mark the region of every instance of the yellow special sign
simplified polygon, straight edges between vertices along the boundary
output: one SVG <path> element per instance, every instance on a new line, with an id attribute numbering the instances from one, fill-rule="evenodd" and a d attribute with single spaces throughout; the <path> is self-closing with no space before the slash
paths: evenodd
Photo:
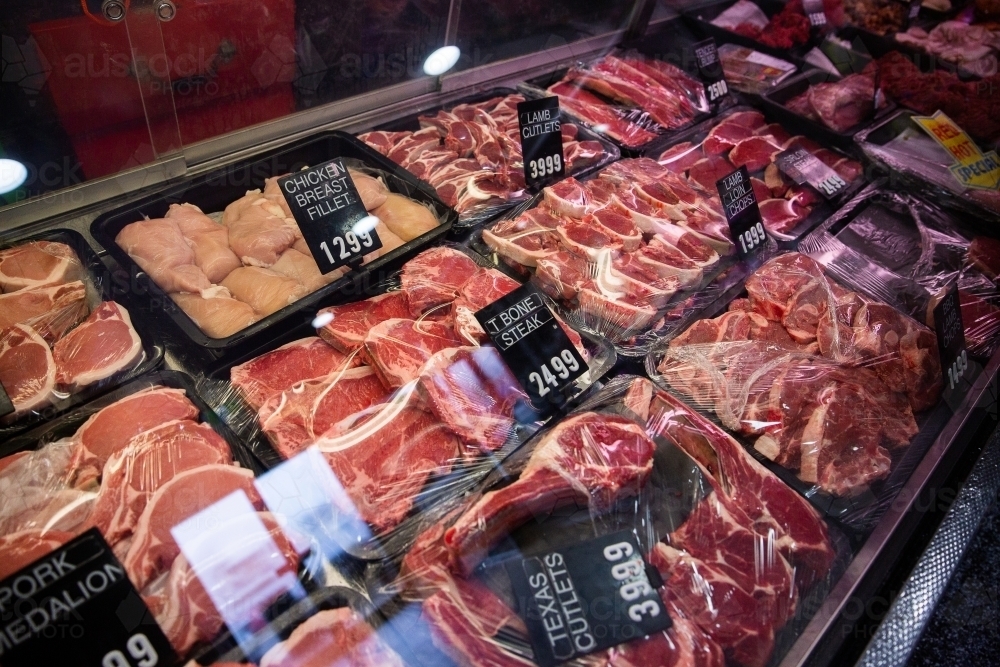
<path id="1" fill-rule="evenodd" d="M 943 113 L 939 111 L 932 116 L 914 116 L 913 120 L 919 124 L 925 131 L 953 156 L 957 163 L 949 168 L 957 180 L 967 187 L 994 190 L 1000 188 L 1000 159 L 994 150 L 984 154 L 962 129 Z"/>

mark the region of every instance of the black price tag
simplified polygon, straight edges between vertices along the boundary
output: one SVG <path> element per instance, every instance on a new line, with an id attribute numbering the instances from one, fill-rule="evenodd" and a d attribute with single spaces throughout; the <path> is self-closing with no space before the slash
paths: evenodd
<path id="1" fill-rule="evenodd" d="M 548 551 L 534 556 L 508 560 L 505 565 L 512 583 L 520 614 L 527 624 L 536 663 L 545 667 L 555 665 L 578 656 L 632 641 L 668 628 L 673 625 L 656 589 L 662 584 L 657 573 L 646 565 L 634 535 L 628 530 L 562 549 Z"/>
<path id="2" fill-rule="evenodd" d="M 565 171 L 559 103 L 558 97 L 554 96 L 540 99 L 523 101 L 517 105 L 525 179 L 529 187 L 540 186 L 563 178 Z"/>
<path id="3" fill-rule="evenodd" d="M 562 328 L 534 285 L 527 284 L 475 313 L 476 317 L 527 394 L 535 410 L 544 414 L 567 400 L 562 391 L 590 369 Z"/>
<path id="4" fill-rule="evenodd" d="M 847 187 L 848 183 L 841 178 L 838 173 L 822 162 L 814 155 L 803 148 L 796 148 L 782 152 L 777 156 L 775 163 L 780 170 L 799 185 L 807 183 L 828 199 L 836 196 Z"/>
<path id="5" fill-rule="evenodd" d="M 0 662 L 6 667 L 37 667 L 41 665 L 91 665 L 105 667 L 153 667 L 174 665 L 177 659 L 171 646 L 127 576 L 124 569 L 96 527 L 90 530 L 0 582 L 0 610 L 4 618 L 0 646 Z"/>
<path id="6" fill-rule="evenodd" d="M 732 238 L 741 259 L 758 255 L 766 244 L 767 236 L 763 226 L 758 203 L 745 165 L 738 170 L 718 181 L 717 186 L 729 225 Z"/>
<path id="7" fill-rule="evenodd" d="M 822 0 L 803 0 L 803 9 L 812 27 L 817 28 L 821 28 L 827 25 L 827 21 Z"/>
<path id="8" fill-rule="evenodd" d="M 321 272 L 326 274 L 342 266 L 359 264 L 363 257 L 381 248 L 382 244 L 375 230 L 376 219 L 368 214 L 342 159 L 338 158 L 325 163 L 278 179 L 279 186 Z"/>
<path id="9" fill-rule="evenodd" d="M 15 408 L 4 387 L 0 383 L 0 418 L 4 417 L 14 412 Z"/>
<path id="10" fill-rule="evenodd" d="M 969 363 L 960 304 L 960 298 L 956 281 L 934 309 L 933 313 L 943 375 L 945 392 L 952 392 L 957 388 L 967 388 L 966 374 L 969 369 Z"/>
<path id="11" fill-rule="evenodd" d="M 728 85 L 726 81 L 714 38 L 710 38 L 692 45 L 700 76 L 704 83 L 706 97 L 710 103 L 714 103 L 728 94 Z"/>

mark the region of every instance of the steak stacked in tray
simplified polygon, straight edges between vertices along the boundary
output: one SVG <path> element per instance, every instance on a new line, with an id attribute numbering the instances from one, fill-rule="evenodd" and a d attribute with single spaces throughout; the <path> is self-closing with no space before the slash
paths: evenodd
<path id="1" fill-rule="evenodd" d="M 517 104 L 525 100 L 524 96 L 512 94 L 475 103 L 460 104 L 449 110 L 440 110 L 434 116 L 419 116 L 420 131 L 374 131 L 359 135 L 359 139 L 434 187 L 442 200 L 461 214 L 469 213 L 474 209 L 489 209 L 523 197 L 526 188 L 517 114 Z M 606 157 L 606 147 L 598 141 L 578 139 L 578 127 L 569 123 L 562 123 L 563 149 L 566 173 L 572 173 Z"/>

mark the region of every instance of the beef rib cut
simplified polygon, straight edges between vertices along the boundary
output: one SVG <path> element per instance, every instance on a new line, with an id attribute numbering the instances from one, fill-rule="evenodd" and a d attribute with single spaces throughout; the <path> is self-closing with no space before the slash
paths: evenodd
<path id="1" fill-rule="evenodd" d="M 456 249 L 440 247 L 423 252 L 403 267 L 401 279 L 403 291 L 407 294 L 411 317 L 418 317 L 430 308 L 452 302 L 457 296 L 462 286 L 479 271 L 479 266 L 469 257 Z"/>
<path id="2" fill-rule="evenodd" d="M 398 388 L 416 378 L 426 361 L 435 353 L 447 348 L 463 346 L 451 325 L 429 320 L 390 319 L 378 324 L 369 331 L 364 343 L 363 352 L 365 358 L 388 388 Z"/>

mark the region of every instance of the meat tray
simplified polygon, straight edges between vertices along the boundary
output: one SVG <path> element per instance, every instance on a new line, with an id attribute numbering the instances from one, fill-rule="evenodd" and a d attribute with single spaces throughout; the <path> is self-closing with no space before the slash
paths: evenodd
<path id="1" fill-rule="evenodd" d="M 386 531 L 363 528 L 369 535 L 337 535 L 338 542 L 349 556 L 366 561 L 379 561 L 404 551 L 428 521 L 444 512 L 466 491 L 527 439 L 548 419 L 535 415 L 525 421 L 520 420 L 501 446 L 490 453 L 456 461 L 448 474 L 432 474 L 417 495 L 411 510 L 399 524 Z M 300 328 L 238 357 L 211 371 L 199 384 L 200 394 L 239 436 L 260 467 L 269 470 L 281 467 L 287 461 L 265 434 L 259 423 L 257 410 L 252 407 L 238 388 L 229 382 L 232 368 L 273 350 L 304 335 Z M 577 329 L 583 344 L 590 356 L 590 372 L 581 377 L 567 395 L 569 405 L 615 365 L 616 359 L 614 347 L 607 341 L 589 331 Z M 376 285 L 370 286 L 361 294 L 363 299 L 400 291 L 400 275 L 395 275 Z M 459 246 L 448 246 L 462 253 L 483 268 L 496 268 L 489 261 L 470 250 Z M 407 393 L 400 389 L 391 400 L 405 400 Z M 571 320 L 550 302 L 550 306 L 567 321 Z"/>
<path id="2" fill-rule="evenodd" d="M 888 476 L 871 484 L 868 490 L 854 496 L 837 496 L 824 491 L 817 486 L 803 481 L 791 470 L 772 461 L 753 448 L 753 439 L 727 430 L 757 461 L 808 500 L 820 511 L 850 533 L 860 535 L 868 533 L 878 522 L 952 416 L 952 409 L 943 400 L 921 414 L 917 419 L 918 431 L 905 449 L 894 451 Z M 691 398 L 672 388 L 658 369 L 666 350 L 675 335 L 663 340 L 645 359 L 646 372 L 656 384 L 690 405 L 695 405 Z M 742 283 L 732 289 L 703 311 L 699 319 L 711 319 L 728 312 L 731 302 L 748 297 L 746 289 Z M 721 427 L 721 421 L 715 413 L 698 405 L 698 410 Z M 868 296 L 878 299 L 878 294 Z"/>
<path id="3" fill-rule="evenodd" d="M 765 105 L 773 111 L 774 115 L 784 126 L 796 128 L 796 131 L 816 139 L 826 145 L 833 146 L 851 154 L 858 153 L 853 139 L 855 134 L 895 110 L 896 105 L 890 101 L 881 109 L 877 110 L 862 122 L 843 131 L 834 130 L 823 123 L 803 116 L 788 108 L 787 103 L 805 92 L 811 87 L 818 84 L 834 83 L 840 79 L 822 70 L 808 70 L 779 84 L 762 96 Z"/>
<path id="4" fill-rule="evenodd" d="M 751 38 L 715 25 L 711 21 L 735 4 L 732 0 L 722 0 L 721 2 L 706 4 L 682 11 L 684 17 L 691 22 L 695 30 L 707 37 L 714 37 L 719 45 L 726 43 L 732 43 L 754 49 L 773 57 L 787 60 L 790 56 L 800 61 L 815 40 L 813 36 L 803 45 L 794 46 L 790 49 L 780 49 L 765 45 Z M 752 0 L 769 19 L 783 10 L 786 3 L 779 0 Z"/>
<path id="5" fill-rule="evenodd" d="M 163 359 L 163 349 L 141 318 L 135 317 L 132 323 L 142 341 L 144 356 L 140 363 L 133 368 L 119 373 L 108 379 L 87 387 L 41 410 L 28 413 L 11 425 L 0 425 L 0 442 L 19 434 L 39 423 L 56 417 L 75 407 L 158 367 Z M 0 240 L 0 250 L 34 241 L 47 241 L 63 243 L 72 248 L 85 270 L 84 280 L 87 290 L 87 301 L 91 309 L 102 301 L 121 300 L 127 287 L 116 281 L 81 234 L 72 229 L 54 229 L 44 232 L 14 239 Z"/>
<path id="6" fill-rule="evenodd" d="M 708 496 L 721 493 L 714 475 L 734 475 L 727 482 L 746 489 L 756 485 L 729 468 L 739 460 L 715 438 L 726 438 L 719 430 L 705 431 L 658 395 L 658 389 L 645 394 L 649 380 L 626 375 L 616 377 L 559 423 L 540 432 L 499 470 L 485 479 L 461 511 L 469 513 L 461 519 L 451 515 L 442 520 L 442 527 L 462 525 L 456 534 L 465 532 L 468 516 L 478 516 L 477 528 L 497 538 L 486 542 L 494 548 L 476 554 L 477 567 L 458 575 L 437 531 L 428 531 L 403 561 L 396 560 L 379 569 L 368 567 L 367 580 L 372 599 L 397 629 L 405 628 L 404 639 L 423 665 L 464 664 L 474 651 L 481 660 L 511 654 L 532 663 L 532 650 L 518 622 L 511 620 L 519 605 L 529 604 L 512 589 L 506 563 L 533 555 L 568 550 L 582 542 L 623 532 L 633 535 L 644 556 L 660 541 L 673 543 L 675 532 L 696 513 L 711 505 Z M 649 475 L 637 496 L 629 485 L 618 487 L 620 495 L 611 499 L 577 497 L 575 501 L 542 503 L 528 511 L 499 510 L 500 516 L 482 516 L 469 507 L 486 494 L 502 494 L 527 473 L 534 452 L 556 434 L 591 419 L 596 425 L 602 418 L 635 420 L 655 444 Z M 819 517 L 804 501 L 790 501 L 825 532 L 828 539 L 819 568 L 799 567 L 800 587 L 795 619 L 774 629 L 774 640 L 760 664 L 777 665 L 848 565 L 854 551 L 847 535 Z M 632 665 L 674 664 L 669 645 L 626 662 Z M 461 632 L 445 611 L 455 602 L 467 609 Z M 669 581 L 660 593 L 664 598 L 685 588 Z M 504 502 L 530 504 L 529 496 L 510 495 Z M 682 617 L 700 602 L 680 610 L 673 606 L 669 615 Z M 747 617 L 715 610 L 714 619 Z M 760 569 L 769 556 L 742 566 Z M 682 433 L 688 429 L 699 434 L 687 441 Z M 706 649 L 695 639 L 692 643 L 696 654 Z M 441 646 L 457 635 L 463 638 L 449 647 Z M 499 531 L 490 530 L 491 520 L 503 524 Z M 734 550 L 724 549 L 727 558 L 739 559 Z M 590 664 L 579 657 L 565 664 Z M 429 597 L 437 603 L 431 612 L 425 599 Z M 719 536 L 702 534 L 699 540 L 712 540 Z M 612 650 L 629 651 L 627 642 Z M 594 614 L 593 619 L 606 620 L 611 616 Z M 589 460 L 605 460 L 598 453 Z M 717 602 L 727 605 L 720 592 Z M 498 612 L 506 607 L 507 620 Z M 710 578 L 710 566 L 701 573 Z"/>
<path id="7" fill-rule="evenodd" d="M 198 177 L 188 179 L 100 216 L 91 224 L 91 233 L 118 264 L 122 281 L 130 286 L 128 305 L 140 316 L 146 316 L 170 333 L 186 351 L 199 355 L 204 363 L 223 358 L 242 349 L 258 346 L 275 332 L 310 321 L 316 308 L 343 300 L 362 285 L 392 271 L 421 248 L 448 233 L 458 216 L 444 205 L 428 186 L 351 136 L 341 132 L 325 132 L 286 147 L 273 150 L 251 160 L 245 160 Z M 436 228 L 316 291 L 226 338 L 211 338 L 202 331 L 115 241 L 117 234 L 128 224 L 147 218 L 162 218 L 172 203 L 190 202 L 206 212 L 220 211 L 252 189 L 264 187 L 264 179 L 327 161 L 337 157 L 355 159 L 386 174 L 389 190 L 431 207 L 440 222 Z"/>
<path id="8" fill-rule="evenodd" d="M 963 187 L 948 169 L 955 160 L 922 129 L 911 119 L 917 114 L 905 109 L 901 109 L 855 136 L 856 143 L 867 157 L 887 170 L 890 181 L 902 180 L 901 187 L 913 187 L 925 194 L 929 200 L 968 214 L 971 222 L 981 218 L 990 222 L 1000 220 L 1000 195 L 997 191 Z"/>
<path id="9" fill-rule="evenodd" d="M 782 234 L 774 234 L 783 247 L 788 247 L 831 215 L 840 205 L 851 197 L 865 185 L 866 178 L 863 172 L 847 185 L 849 186 L 829 200 L 821 197 L 819 203 L 815 204 L 810 213 L 790 230 Z M 719 124 L 729 116 L 745 111 L 752 110 L 750 107 L 740 106 L 724 112 L 716 119 L 706 121 L 684 133 L 650 148 L 649 156 L 657 160 L 668 149 L 686 142 L 699 146 L 715 126 Z M 800 117 L 792 115 L 786 129 L 788 133 L 797 136 L 803 136 L 812 142 L 813 124 Z M 762 113 L 767 124 L 776 123 L 786 128 L 786 119 L 780 116 L 772 105 L 765 105 L 755 110 Z M 837 151 L 841 157 L 856 159 L 852 152 Z M 765 216 L 765 226 L 769 225 Z M 752 177 L 759 174 L 751 172 Z"/>
<path id="10" fill-rule="evenodd" d="M 678 21 L 670 21 L 666 26 L 634 43 L 623 45 L 623 49 L 633 50 L 644 56 L 666 62 L 679 68 L 693 78 L 699 79 L 697 66 L 690 48 L 696 40 Z M 574 121 L 601 135 L 605 140 L 616 146 L 622 157 L 636 157 L 647 154 L 649 147 L 679 133 L 713 115 L 719 109 L 714 107 L 710 112 L 701 112 L 682 127 L 674 130 L 666 130 L 650 118 L 641 109 L 631 110 L 624 114 L 626 118 L 659 135 L 650 141 L 637 146 L 629 146 L 595 129 L 594 125 L 574 114 L 564 110 Z M 565 76 L 569 69 L 564 67 L 527 80 L 517 87 L 529 98 L 547 97 L 547 89 Z M 720 102 L 719 108 L 724 108 L 734 103 L 734 99 L 730 94 Z M 596 169 L 587 171 L 592 174 Z"/>
<path id="11" fill-rule="evenodd" d="M 445 104 L 433 106 L 375 127 L 372 131 L 386 131 L 391 132 L 414 131 L 421 129 L 419 116 L 431 116 L 441 111 L 448 111 L 459 105 L 480 103 L 498 97 L 519 94 L 517 90 L 511 88 L 497 87 L 484 92 L 466 96 Z M 459 215 L 452 231 L 452 237 L 487 223 L 505 211 L 531 196 L 530 191 L 525 191 L 521 195 L 513 197 L 503 204 L 485 207 L 476 207 Z M 567 176 L 581 177 L 597 170 L 619 158 L 620 153 L 615 143 L 602 135 L 592 132 L 585 124 L 576 122 L 579 129 L 579 140 L 596 141 L 603 146 L 604 156 L 592 164 L 567 172 Z M 434 187 L 422 180 L 432 192 Z"/>
<path id="12" fill-rule="evenodd" d="M 995 231 L 973 219 L 956 216 L 914 194 L 884 190 L 881 181 L 866 188 L 827 221 L 799 243 L 799 251 L 808 254 L 826 267 L 828 272 L 844 285 L 856 286 L 933 328 L 933 309 L 953 283 L 958 282 L 967 351 L 979 362 L 985 364 L 1000 345 L 1000 291 L 990 274 L 996 260 L 990 239 L 995 238 Z"/>

